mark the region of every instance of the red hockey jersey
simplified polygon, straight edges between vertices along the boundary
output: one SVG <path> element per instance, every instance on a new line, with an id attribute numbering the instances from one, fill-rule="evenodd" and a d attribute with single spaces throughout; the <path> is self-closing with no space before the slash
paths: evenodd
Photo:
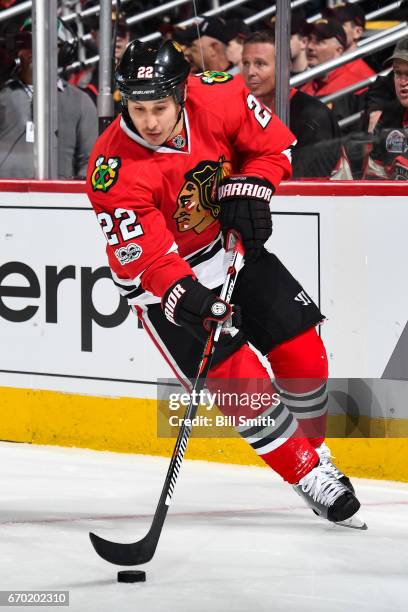
<path id="1" fill-rule="evenodd" d="M 183 130 L 169 142 L 158 147 L 150 145 L 128 127 L 122 117 L 118 117 L 96 142 L 90 157 L 87 180 L 87 192 L 107 241 L 107 253 L 113 279 L 130 303 L 147 303 L 157 301 L 173 283 L 183 276 L 194 273 L 207 287 L 214 288 L 223 282 L 223 251 L 219 234 L 219 205 L 215 197 L 217 181 L 228 174 L 262 175 L 276 187 L 291 175 L 290 148 L 295 142 L 294 135 L 247 90 L 241 79 L 235 79 L 229 74 L 207 72 L 189 79 L 187 101 L 185 105 Z"/>

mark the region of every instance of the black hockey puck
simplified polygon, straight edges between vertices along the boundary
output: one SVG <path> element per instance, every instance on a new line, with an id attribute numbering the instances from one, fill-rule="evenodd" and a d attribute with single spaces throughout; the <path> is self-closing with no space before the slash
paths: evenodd
<path id="1" fill-rule="evenodd" d="M 146 572 L 139 570 L 124 570 L 118 572 L 117 577 L 118 582 L 126 583 L 145 582 L 146 580 Z"/>

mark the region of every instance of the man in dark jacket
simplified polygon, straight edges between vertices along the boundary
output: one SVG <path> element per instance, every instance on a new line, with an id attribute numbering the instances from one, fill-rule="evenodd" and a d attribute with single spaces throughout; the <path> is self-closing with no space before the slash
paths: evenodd
<path id="1" fill-rule="evenodd" d="M 341 178 L 352 178 L 351 172 L 341 144 L 339 127 L 332 111 L 317 99 L 293 88 L 290 93 L 290 128 L 298 140 L 293 152 L 292 165 L 294 178 L 320 177 Z M 243 65 L 242 74 L 248 87 L 258 100 L 273 111 L 275 110 L 275 44 L 273 34 L 267 31 L 253 33 L 245 42 L 242 61 Z"/>
<path id="2" fill-rule="evenodd" d="M 394 50 L 393 54 L 386 62 L 392 61 L 396 99 L 385 104 L 380 118 L 374 131 L 374 143 L 373 148 L 367 160 L 364 174 L 365 178 L 408 180 L 408 38 L 400 41 Z"/>
<path id="3" fill-rule="evenodd" d="M 33 79 L 31 37 L 31 23 L 27 22 L 19 37 L 20 44 L 17 53 L 15 68 L 10 77 L 0 89 L 0 178 L 34 178 L 34 139 L 35 135 L 33 111 Z M 97 137 L 97 116 L 95 107 L 87 95 L 76 87 L 70 85 L 62 79 L 58 79 L 58 177 L 62 179 L 82 178 L 86 176 L 89 154 Z M 63 23 L 58 21 L 58 42 L 62 49 Z"/>

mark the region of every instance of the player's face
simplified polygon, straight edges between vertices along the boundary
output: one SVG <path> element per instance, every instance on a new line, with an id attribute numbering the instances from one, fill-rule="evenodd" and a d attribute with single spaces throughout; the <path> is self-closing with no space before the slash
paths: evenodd
<path id="1" fill-rule="evenodd" d="M 275 88 L 275 46 L 269 43 L 251 43 L 244 45 L 242 60 L 242 74 L 247 86 L 253 94 L 259 98 L 264 98 L 274 94 Z"/>
<path id="2" fill-rule="evenodd" d="M 308 65 L 312 67 L 333 59 L 342 55 L 343 49 L 337 39 L 333 37 L 328 39 L 319 40 L 313 33 L 309 39 L 306 50 Z"/>
<path id="3" fill-rule="evenodd" d="M 398 59 L 394 59 L 393 62 L 394 78 L 396 94 L 399 101 L 404 108 L 408 108 L 408 62 Z"/>
<path id="4" fill-rule="evenodd" d="M 158 146 L 169 138 L 175 126 L 179 112 L 179 108 L 172 96 L 160 100 L 148 101 L 128 101 L 128 111 L 131 119 L 135 127 L 144 140 L 148 143 L 154 146 Z"/>

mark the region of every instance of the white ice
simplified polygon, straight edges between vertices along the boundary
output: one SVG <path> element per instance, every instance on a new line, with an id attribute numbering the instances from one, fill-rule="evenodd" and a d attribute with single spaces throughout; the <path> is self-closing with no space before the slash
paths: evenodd
<path id="1" fill-rule="evenodd" d="M 116 541 L 136 541 L 148 531 L 168 465 L 169 459 L 0 442 L 0 590 L 70 590 L 70 608 L 41 608 L 77 612 L 310 612 L 395 612 L 408 610 L 408 532 L 407 528 L 408 484 L 353 479 L 363 506 L 362 513 L 370 529 L 364 532 L 337 527 L 317 518 L 291 489 L 268 469 L 191 461 L 185 461 L 156 553 L 152 561 L 143 567 L 147 574 L 147 583 L 123 584 L 116 582 L 116 572 L 122 568 L 108 564 L 96 555 L 88 538 L 89 530 Z"/>

